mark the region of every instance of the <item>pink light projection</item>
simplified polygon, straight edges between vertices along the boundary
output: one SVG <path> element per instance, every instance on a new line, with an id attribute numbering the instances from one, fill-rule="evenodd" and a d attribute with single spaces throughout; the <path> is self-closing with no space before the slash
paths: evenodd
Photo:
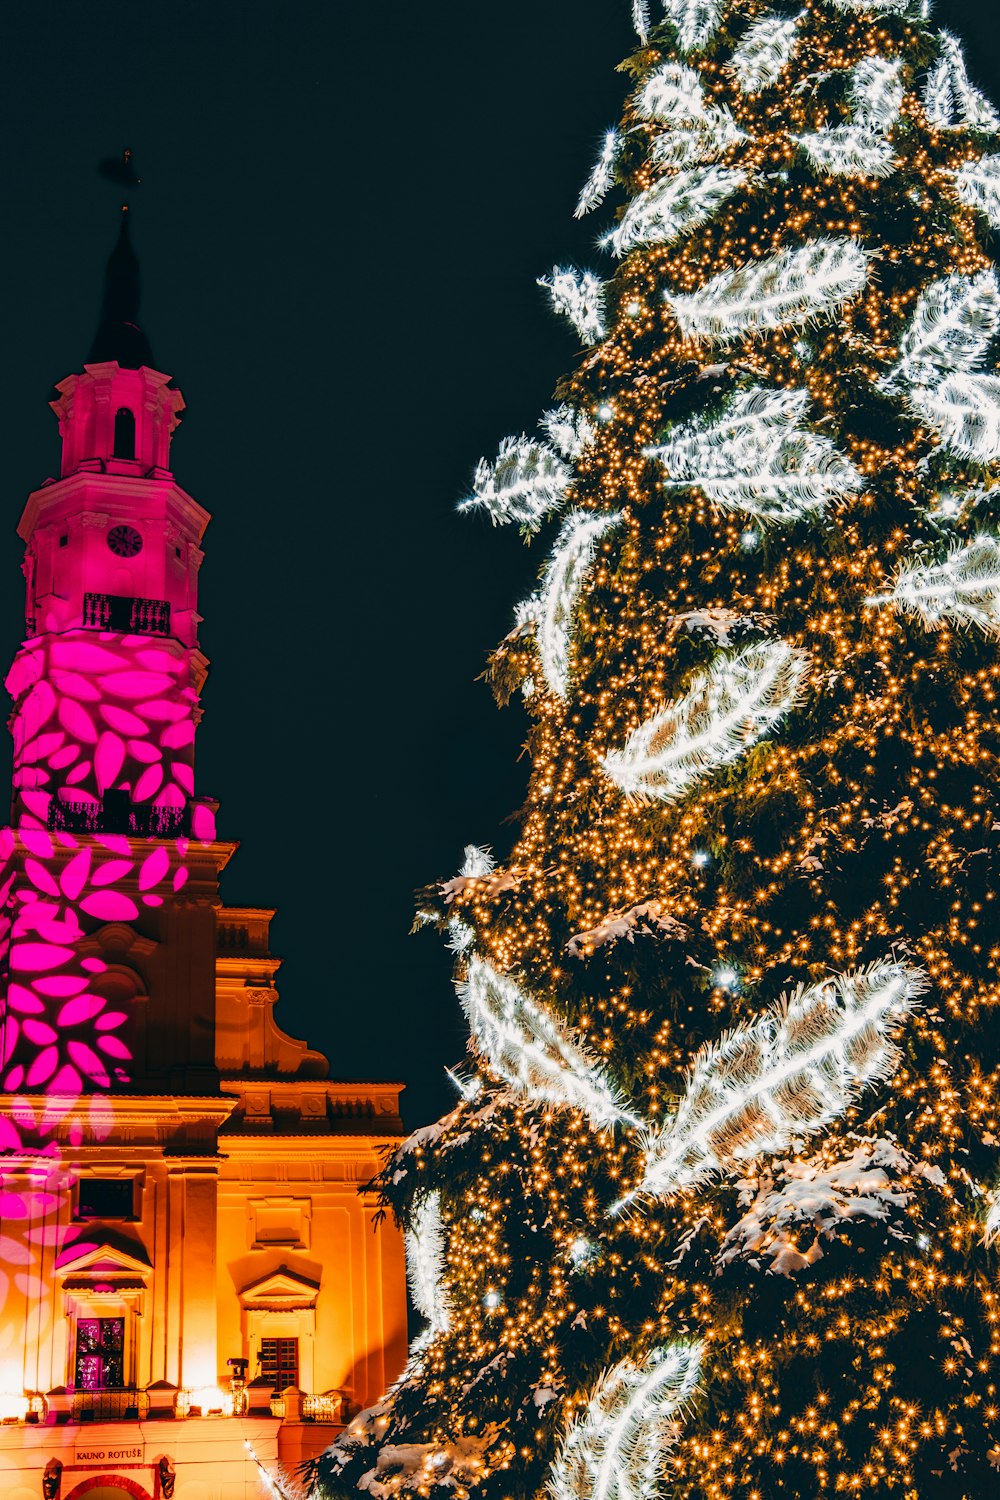
<path id="1" fill-rule="evenodd" d="M 148 636 L 73 630 L 28 641 L 18 654 L 5 683 L 14 702 L 14 780 L 22 827 L 46 828 L 53 796 L 70 804 L 99 806 L 108 791 L 126 791 L 132 804 L 182 809 L 194 793 L 193 757 L 196 727 L 200 712 L 198 692 L 192 682 L 191 652 L 175 641 L 153 642 Z M 203 809 L 199 814 L 198 837 L 213 837 Z"/>
<path id="2" fill-rule="evenodd" d="M 52 1317 L 51 1275 L 41 1269 L 86 1244 L 66 1241 L 65 1202 L 71 1175 L 59 1156 L 60 1137 L 74 1145 L 105 1138 L 112 1122 L 108 1096 L 132 1087 L 136 1016 L 102 951 L 101 932 L 112 923 L 142 929 L 157 909 L 187 895 L 190 840 L 206 845 L 216 839 L 214 805 L 195 796 L 194 749 L 207 662 L 198 649 L 197 577 L 207 513 L 172 480 L 168 449 L 184 401 L 166 374 L 123 368 L 113 361 L 92 366 L 60 383 L 56 410 L 63 442 L 62 476 L 31 494 L 18 530 L 26 543 L 27 635 L 5 681 L 14 703 L 13 827 L 0 829 L 0 1091 L 8 1096 L 0 1122 L 0 1302 L 13 1292 L 37 1302 L 37 1324 Z M 130 454 L 115 449 L 115 417 L 123 407 L 135 417 L 135 447 Z M 0 1340 L 0 1356 L 18 1356 Z"/>

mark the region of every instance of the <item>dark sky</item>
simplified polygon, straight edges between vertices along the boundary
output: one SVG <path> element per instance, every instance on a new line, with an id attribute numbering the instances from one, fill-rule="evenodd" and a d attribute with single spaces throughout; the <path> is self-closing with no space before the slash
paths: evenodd
<path id="1" fill-rule="evenodd" d="M 53 381 L 82 366 L 97 321 L 101 269 L 116 232 L 118 192 L 95 174 L 99 158 L 132 146 L 144 181 L 134 200 L 133 235 L 144 269 L 143 318 L 160 368 L 176 375 L 189 409 L 173 451 L 177 480 L 213 513 L 202 576 L 203 646 L 213 660 L 199 742 L 199 789 L 222 799 L 220 833 L 243 841 L 223 888 L 230 903 L 279 906 L 273 945 L 283 956 L 281 1017 L 286 1028 L 328 1051 L 335 1076 L 402 1078 L 409 1124 L 429 1120 L 454 1097 L 441 1069 L 464 1053 L 464 1033 L 450 981 L 450 957 L 432 933 L 408 938 L 414 887 L 457 870 L 466 841 L 506 848 L 525 779 L 521 710 L 496 711 L 479 672 L 539 565 L 514 534 L 454 513 L 477 459 L 507 434 L 531 429 L 575 351 L 573 336 L 553 319 L 534 280 L 559 260 L 595 264 L 596 221 L 573 222 L 572 209 L 602 132 L 617 120 L 626 82 L 614 66 L 633 47 L 629 0 L 512 0 L 492 6 L 449 0 L 371 4 L 180 0 L 165 8 L 57 3 L 11 6 L 5 14 L 0 136 L 4 141 L 0 392 L 7 520 L 0 530 L 0 657 L 12 653 L 24 623 L 16 523 L 25 494 L 58 467 L 56 424 L 45 403 Z M 963 36 L 976 78 L 1000 98 L 1000 28 L 993 0 L 939 0 L 935 18 Z"/>

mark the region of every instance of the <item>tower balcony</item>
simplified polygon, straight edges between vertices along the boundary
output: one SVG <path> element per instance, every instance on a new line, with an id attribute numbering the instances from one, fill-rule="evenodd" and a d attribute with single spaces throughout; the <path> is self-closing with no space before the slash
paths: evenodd
<path id="1" fill-rule="evenodd" d="M 114 833 L 137 837 L 174 837 L 190 835 L 190 810 L 186 807 L 160 806 L 132 803 L 127 792 L 108 791 L 101 802 L 76 802 L 53 797 L 48 810 L 48 830 L 80 834 Z"/>
<path id="2" fill-rule="evenodd" d="M 82 624 L 88 628 L 134 634 L 170 635 L 171 607 L 169 601 L 111 595 L 102 593 L 86 592 L 83 597 Z"/>

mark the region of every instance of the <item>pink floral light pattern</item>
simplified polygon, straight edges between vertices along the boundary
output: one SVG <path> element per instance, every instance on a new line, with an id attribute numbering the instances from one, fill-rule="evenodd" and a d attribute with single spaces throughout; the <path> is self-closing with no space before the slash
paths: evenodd
<path id="1" fill-rule="evenodd" d="M 14 785 L 19 797 L 21 825 L 45 829 L 51 797 L 79 804 L 99 805 L 107 791 L 126 791 L 133 804 L 182 809 L 194 792 L 193 751 L 200 699 L 192 678 L 192 653 L 173 640 L 79 629 L 29 640 L 18 653 L 5 683 L 14 701 Z"/>
<path id="2" fill-rule="evenodd" d="M 82 837 L 26 827 L 0 830 L 0 968 L 5 986 L 0 1022 L 0 1087 L 5 1092 L 43 1093 L 73 1098 L 90 1091 L 128 1084 L 131 1052 L 127 1039 L 129 1015 L 100 994 L 100 976 L 108 969 L 103 959 L 77 951 L 87 931 L 107 922 L 135 922 L 143 908 L 156 908 L 186 884 L 188 840 L 138 842 L 122 835 L 102 834 Z"/>

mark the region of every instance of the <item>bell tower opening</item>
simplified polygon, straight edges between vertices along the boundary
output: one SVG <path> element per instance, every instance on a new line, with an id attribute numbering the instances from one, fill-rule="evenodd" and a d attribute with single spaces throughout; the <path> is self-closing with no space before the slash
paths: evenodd
<path id="1" fill-rule="evenodd" d="M 134 460 L 136 455 L 136 417 L 130 408 L 124 407 L 117 410 L 114 421 L 113 457 L 117 459 Z"/>

